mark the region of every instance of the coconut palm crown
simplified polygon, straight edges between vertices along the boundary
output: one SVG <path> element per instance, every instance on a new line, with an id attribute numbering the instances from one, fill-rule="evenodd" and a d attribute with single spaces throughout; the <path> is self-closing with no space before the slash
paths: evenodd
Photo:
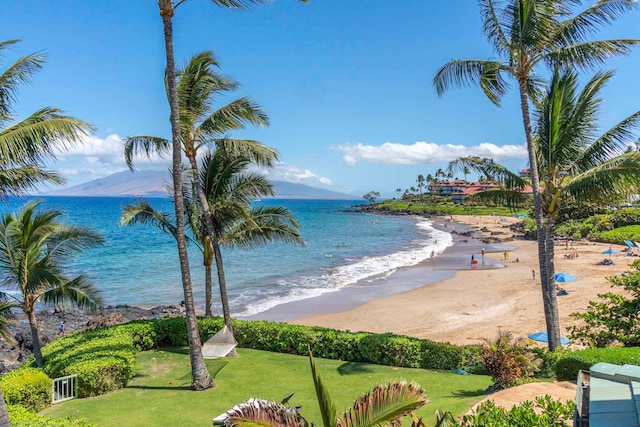
<path id="1" fill-rule="evenodd" d="M 30 82 L 34 73 L 41 69 L 45 59 L 43 54 L 33 54 L 20 58 L 0 73 L 0 199 L 12 195 L 18 195 L 46 183 L 59 184 L 64 182 L 61 176 L 44 168 L 44 161 L 55 157 L 55 148 L 64 148 L 79 142 L 92 130 L 92 126 L 78 119 L 66 115 L 61 110 L 51 107 L 44 107 L 22 120 L 16 121 L 13 113 L 19 87 Z M 13 47 L 19 40 L 0 41 L 0 60 L 4 55 L 3 51 Z"/>

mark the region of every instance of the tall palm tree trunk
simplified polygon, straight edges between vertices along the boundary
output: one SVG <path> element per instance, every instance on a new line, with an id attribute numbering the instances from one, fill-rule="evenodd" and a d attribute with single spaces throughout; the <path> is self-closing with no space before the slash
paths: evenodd
<path id="1" fill-rule="evenodd" d="M 218 239 L 211 216 L 209 214 L 210 211 L 208 201 L 203 187 L 202 187 L 198 173 L 193 173 L 194 184 L 202 209 L 203 209 L 206 229 L 213 248 L 217 271 L 221 297 L 221 302 L 225 323 L 229 331 L 233 336 L 233 329 L 231 323 L 231 319 L 227 293 L 226 290 L 226 281 L 224 273 L 222 258 Z M 197 161 L 195 157 L 195 151 L 187 154 L 192 168 L 197 172 Z"/>
<path id="2" fill-rule="evenodd" d="M 5 400 L 1 388 L 0 391 L 0 427 L 11 427 L 11 425 L 8 414 Z"/>
<path id="3" fill-rule="evenodd" d="M 212 317 L 212 264 L 208 259 L 205 265 L 205 317 Z"/>
<path id="4" fill-rule="evenodd" d="M 36 365 L 39 367 L 43 367 L 44 361 L 41 351 L 41 343 L 40 343 L 36 317 L 34 311 L 32 310 L 27 313 L 30 329 L 32 341 L 32 349 L 34 356 L 36 360 Z"/>
<path id="5" fill-rule="evenodd" d="M 191 389 L 196 390 L 204 390 L 215 386 L 206 367 L 202 353 L 202 348 L 196 318 L 185 237 L 184 211 L 184 203 L 182 185 L 181 142 L 179 120 L 179 109 L 176 84 L 175 67 L 173 50 L 172 29 L 172 19 L 174 11 L 170 0 L 158 0 L 163 24 L 167 67 L 166 68 L 169 97 L 173 152 L 172 172 L 173 176 L 174 203 L 176 215 L 176 234 L 182 279 L 190 359 L 192 371 L 192 380 Z"/>
<path id="6" fill-rule="evenodd" d="M 219 244 L 215 243 L 213 246 L 217 270 L 220 292 L 221 299 L 225 324 L 232 333 L 233 331 L 229 307 L 228 300 L 226 285 L 226 280 L 223 266 L 222 257 Z"/>
<path id="7" fill-rule="evenodd" d="M 527 82 L 523 79 L 519 79 L 519 87 L 522 115 L 526 138 L 534 203 L 534 208 L 537 230 L 538 254 L 540 270 L 541 287 L 547 331 L 549 339 L 549 351 L 554 351 L 560 344 L 560 335 L 559 316 L 555 289 L 548 273 L 549 267 L 549 261 L 547 253 L 546 240 L 546 233 L 541 202 L 540 187 L 537 162 L 530 118 L 527 87 Z"/>

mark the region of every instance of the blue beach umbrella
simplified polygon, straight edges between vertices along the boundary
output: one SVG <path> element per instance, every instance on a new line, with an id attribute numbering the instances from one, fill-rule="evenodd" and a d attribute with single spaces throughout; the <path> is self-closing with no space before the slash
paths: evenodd
<path id="1" fill-rule="evenodd" d="M 603 251 L 602 254 L 614 254 L 618 252 L 618 251 L 612 249 L 608 249 L 608 250 Z"/>
<path id="2" fill-rule="evenodd" d="M 569 282 L 577 280 L 577 277 L 567 273 L 561 272 L 555 274 L 554 279 L 557 282 Z"/>
<path id="3" fill-rule="evenodd" d="M 624 240 L 625 244 L 630 248 L 634 248 L 637 246 L 634 243 L 628 240 Z"/>
<path id="4" fill-rule="evenodd" d="M 530 335 L 528 335 L 528 338 L 537 341 L 548 343 L 548 336 L 547 332 L 537 332 L 539 333 L 534 333 Z M 560 339 L 561 345 L 569 345 L 570 341 L 565 337 L 560 336 Z"/>

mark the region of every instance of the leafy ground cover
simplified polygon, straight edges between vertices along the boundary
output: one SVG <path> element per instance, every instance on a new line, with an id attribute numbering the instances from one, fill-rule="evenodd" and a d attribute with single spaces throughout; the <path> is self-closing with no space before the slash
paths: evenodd
<path id="1" fill-rule="evenodd" d="M 215 389 L 202 392 L 189 391 L 190 371 L 187 349 L 181 348 L 168 348 L 137 353 L 138 373 L 126 388 L 101 396 L 65 402 L 43 411 L 44 415 L 55 417 L 68 416 L 82 418 L 101 427 L 130 425 L 135 426 L 156 426 L 160 425 L 183 426 L 210 426 L 212 418 L 251 397 L 256 397 L 279 401 L 291 392 L 296 392 L 290 403 L 303 406 L 301 412 L 307 419 L 317 423 L 321 421 L 315 396 L 308 358 L 246 349 L 238 349 L 239 358 L 207 360 L 207 365 L 217 384 Z M 466 375 L 426 370 L 345 362 L 316 358 L 319 371 L 339 409 L 347 409 L 358 395 L 373 388 L 374 384 L 401 379 L 418 382 L 425 390 L 430 402 L 417 413 L 425 419 L 427 425 L 434 425 L 436 409 L 447 410 L 459 416 L 484 397 L 483 391 L 493 382 L 488 376 Z"/>

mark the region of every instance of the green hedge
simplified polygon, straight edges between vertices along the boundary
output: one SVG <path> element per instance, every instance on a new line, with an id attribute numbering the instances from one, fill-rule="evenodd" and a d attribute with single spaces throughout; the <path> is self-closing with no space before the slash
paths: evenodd
<path id="1" fill-rule="evenodd" d="M 124 387 L 135 374 L 135 354 L 138 349 L 146 349 L 151 347 L 135 346 L 141 342 L 152 343 L 153 328 L 142 325 L 135 325 L 145 333 L 135 333 L 139 330 L 124 324 L 109 328 L 104 328 L 75 333 L 62 337 L 43 347 L 42 351 L 45 362 L 43 369 L 46 374 L 53 378 L 74 374 L 78 374 L 78 395 L 82 397 L 99 395 L 109 391 Z M 35 362 L 32 357 L 26 364 L 34 367 Z"/>
<path id="2" fill-rule="evenodd" d="M 4 395 L 6 403 L 10 405 L 21 405 L 36 412 L 51 405 L 51 395 L 52 381 L 41 369 L 26 367 L 22 367 L 3 376 L 0 381 L 0 387 Z"/>
<path id="3" fill-rule="evenodd" d="M 555 372 L 558 380 L 576 380 L 579 370 L 587 370 L 596 363 L 603 362 L 615 364 L 619 365 L 628 364 L 640 365 L 640 347 L 629 347 L 627 348 L 598 348 L 581 350 L 564 353 L 555 365 Z"/>
<path id="4" fill-rule="evenodd" d="M 30 411 L 23 407 L 18 405 L 10 405 L 7 408 L 12 427 L 95 427 L 95 425 L 89 423 L 84 419 L 80 419 L 74 420 L 68 417 L 57 419 L 46 417 Z"/>

